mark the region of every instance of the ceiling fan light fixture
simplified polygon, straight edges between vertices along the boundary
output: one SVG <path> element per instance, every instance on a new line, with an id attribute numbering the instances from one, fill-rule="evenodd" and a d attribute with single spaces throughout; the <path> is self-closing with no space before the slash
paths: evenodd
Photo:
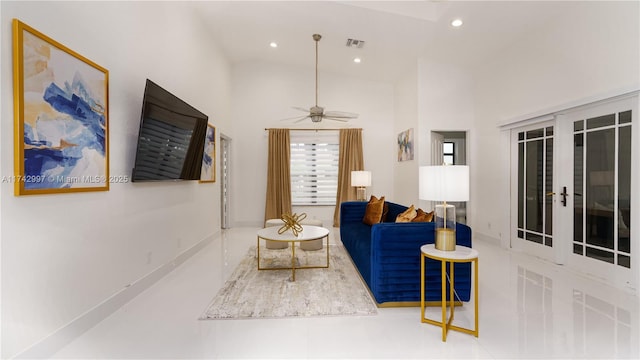
<path id="1" fill-rule="evenodd" d="M 272 42 L 268 45 L 272 48 L 277 48 L 278 46 L 279 45 L 275 42 Z"/>
<path id="2" fill-rule="evenodd" d="M 324 107 L 314 106 L 310 108 L 310 115 L 315 115 L 322 116 L 324 111 Z"/>
<path id="3" fill-rule="evenodd" d="M 362 59 L 361 61 L 361 58 L 357 57 L 353 59 L 353 62 L 358 64 L 361 63 Z"/>

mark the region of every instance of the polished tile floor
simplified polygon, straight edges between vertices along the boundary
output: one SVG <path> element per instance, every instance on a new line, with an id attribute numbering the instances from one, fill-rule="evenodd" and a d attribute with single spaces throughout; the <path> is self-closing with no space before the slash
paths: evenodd
<path id="1" fill-rule="evenodd" d="M 336 359 L 400 359 L 404 358 L 465 359 L 627 358 L 640 359 L 639 298 L 570 272 L 560 267 L 526 255 L 503 250 L 492 244 L 475 241 L 474 246 L 480 253 L 479 262 L 479 337 L 451 331 L 446 342 L 441 342 L 441 328 L 420 322 L 420 308 L 380 308 L 376 316 L 362 316 L 245 320 L 197 320 L 202 312 L 251 245 L 255 244 L 255 229 L 239 228 L 228 230 L 181 266 L 109 317 L 55 354 L 55 358 L 136 358 L 289 359 L 321 358 Z M 456 311 L 455 324 L 468 326 L 473 318 L 473 306 L 466 305 Z M 427 313 L 436 318 L 440 314 L 435 307 Z M 331 241 L 339 242 L 339 235 L 334 230 Z"/>

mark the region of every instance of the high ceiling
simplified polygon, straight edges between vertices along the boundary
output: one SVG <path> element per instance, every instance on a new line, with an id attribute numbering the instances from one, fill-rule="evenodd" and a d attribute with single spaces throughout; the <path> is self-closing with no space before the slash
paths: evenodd
<path id="1" fill-rule="evenodd" d="M 228 1 L 196 2 L 197 14 L 201 16 L 212 36 L 233 63 L 248 61 L 264 61 L 313 68 L 315 60 L 312 34 L 317 33 L 323 35 L 319 45 L 319 70 L 379 81 L 395 82 L 415 65 L 418 57 L 468 66 L 479 65 L 516 41 L 523 41 L 527 35 L 543 30 L 549 22 L 559 21 L 576 6 L 588 6 L 588 2 L 572 1 L 567 2 L 549 1 L 438 1 L 417 0 L 413 1 L 270 1 Z M 362 49 L 346 47 L 349 38 L 365 41 Z M 465 22 L 459 29 L 449 25 L 453 18 L 460 18 Z M 355 56 L 363 59 L 359 65 L 353 62 Z M 277 49 L 269 46 L 271 41 L 279 43 Z"/>

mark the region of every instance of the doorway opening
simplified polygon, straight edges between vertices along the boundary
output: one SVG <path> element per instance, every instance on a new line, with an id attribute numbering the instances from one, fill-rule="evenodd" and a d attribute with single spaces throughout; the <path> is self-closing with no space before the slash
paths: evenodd
<path id="1" fill-rule="evenodd" d="M 432 157 L 431 165 L 441 165 L 445 164 L 452 165 L 467 165 L 467 131 L 432 131 L 431 135 L 432 143 Z M 456 212 L 456 221 L 460 223 L 467 224 L 469 218 L 467 202 L 450 202 L 455 206 Z"/>
<path id="2" fill-rule="evenodd" d="M 231 174 L 230 168 L 231 158 L 231 138 L 223 134 L 220 135 L 221 145 L 221 179 L 220 183 L 221 187 L 221 229 L 228 229 L 231 227 L 230 214 L 230 200 L 231 192 L 230 194 Z"/>

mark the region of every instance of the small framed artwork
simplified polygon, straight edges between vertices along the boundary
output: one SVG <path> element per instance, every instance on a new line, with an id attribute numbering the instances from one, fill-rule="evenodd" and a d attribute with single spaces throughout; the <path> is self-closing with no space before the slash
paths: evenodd
<path id="1" fill-rule="evenodd" d="M 200 182 L 216 182 L 216 169 L 215 136 L 216 138 L 215 128 L 213 125 L 208 124 L 205 140 Z"/>
<path id="2" fill-rule="evenodd" d="M 411 128 L 402 132 L 398 135 L 397 142 L 398 147 L 397 150 L 397 157 L 399 162 L 403 161 L 412 160 L 414 159 L 414 145 L 413 128 Z"/>
<path id="3" fill-rule="evenodd" d="M 21 195 L 109 190 L 108 121 L 108 71 L 102 67 L 18 20 L 13 19 L 14 106 L 14 186 L 16 195 Z"/>

